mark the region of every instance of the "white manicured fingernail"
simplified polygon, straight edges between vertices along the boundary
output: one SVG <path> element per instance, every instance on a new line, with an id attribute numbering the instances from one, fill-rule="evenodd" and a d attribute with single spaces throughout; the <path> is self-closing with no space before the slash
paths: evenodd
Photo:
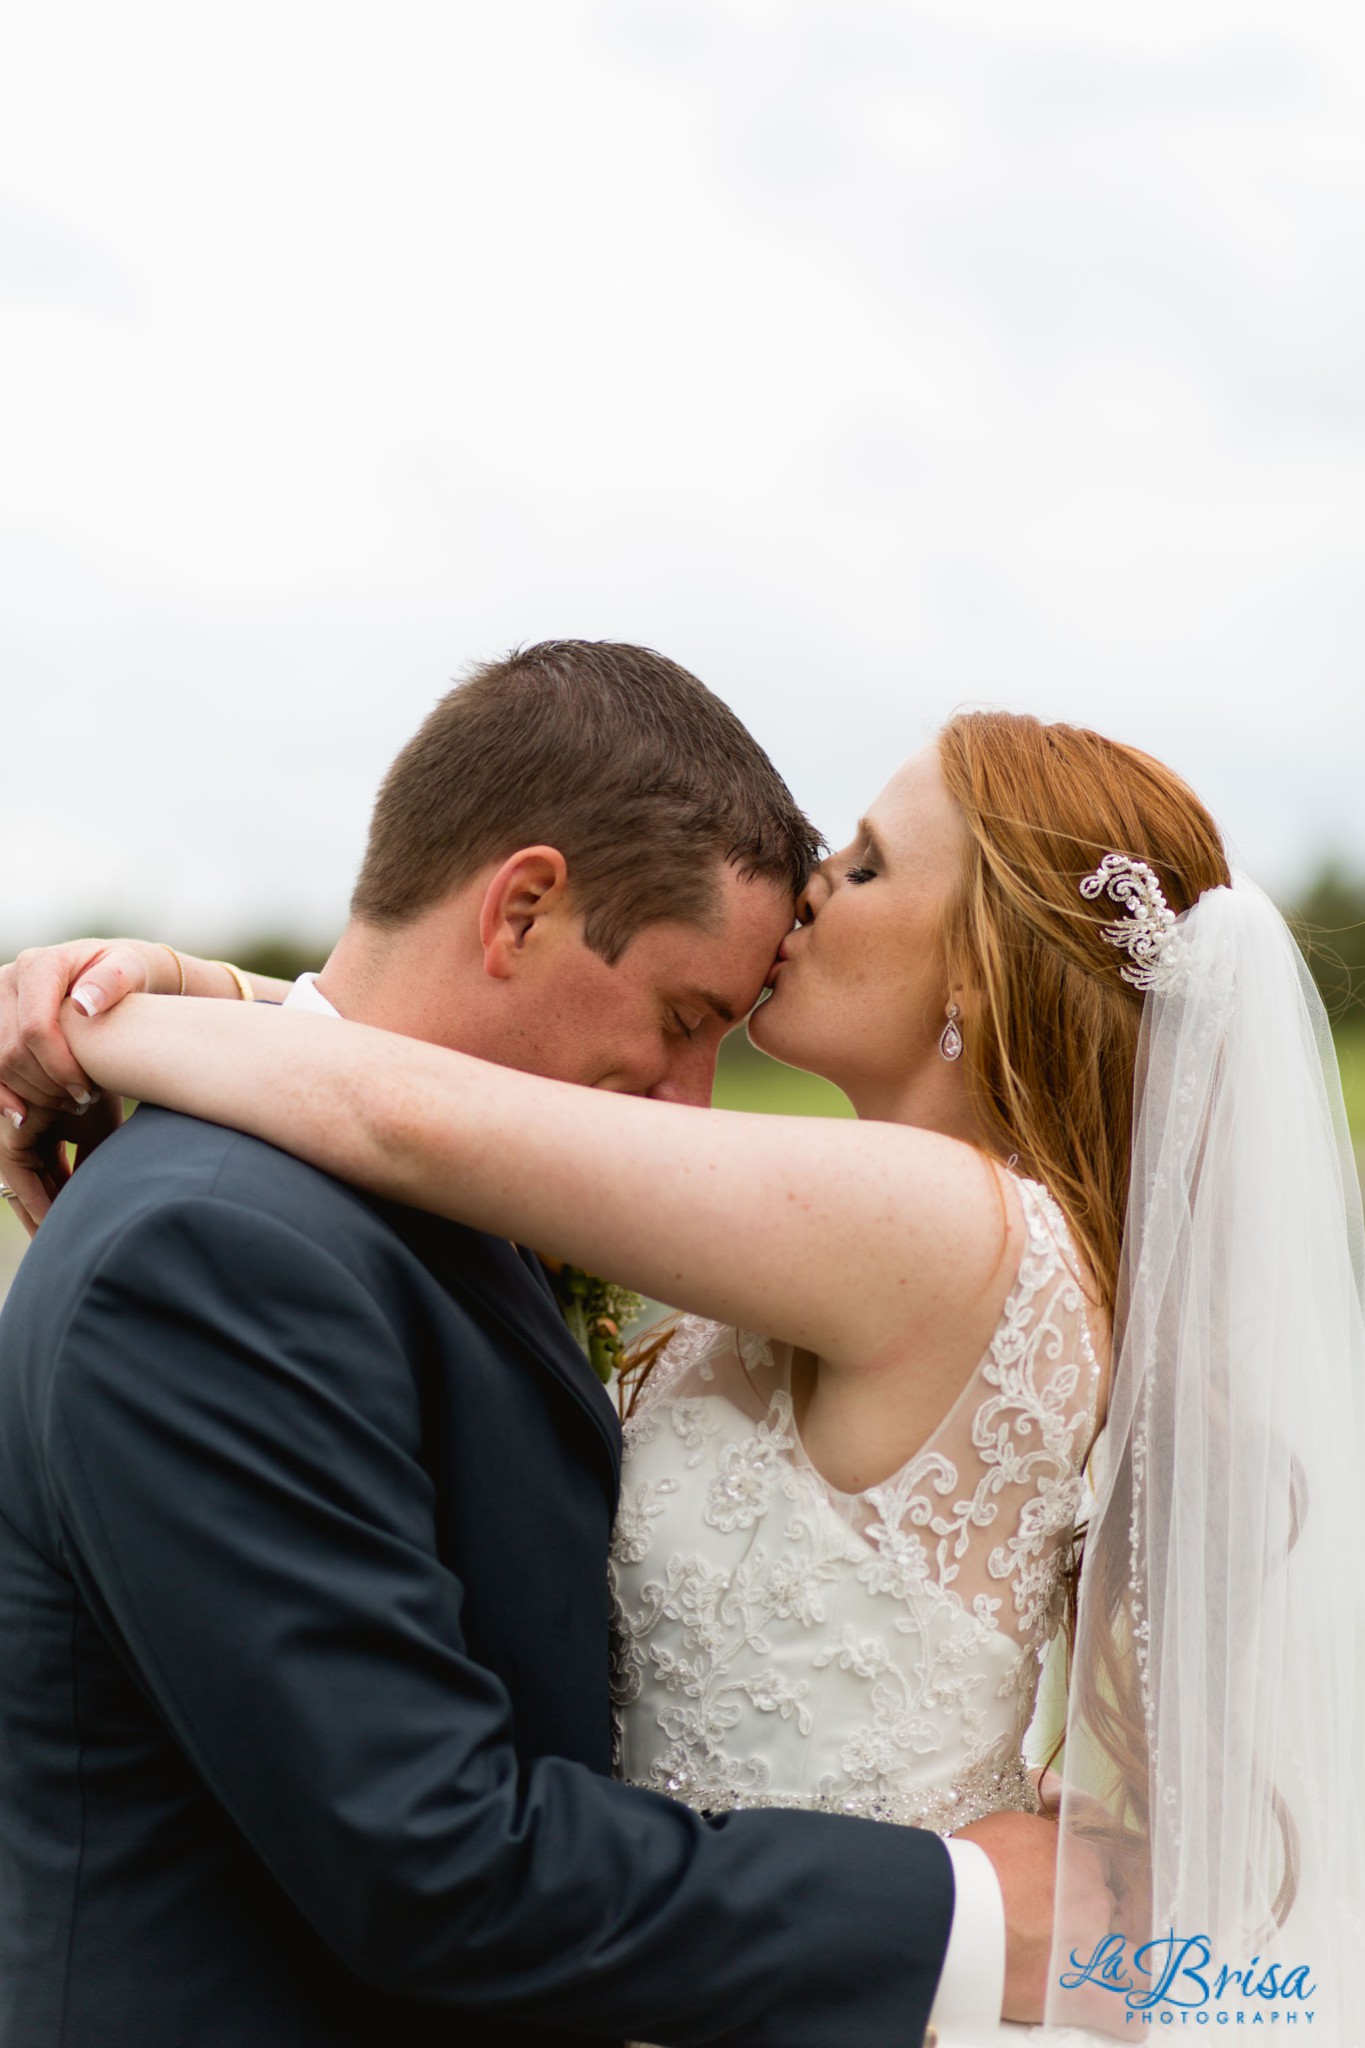
<path id="1" fill-rule="evenodd" d="M 71 1000 L 78 1009 L 88 1017 L 93 1017 L 101 1013 L 106 1005 L 106 997 L 104 992 L 97 984 L 80 984 L 73 990 Z"/>
<path id="2" fill-rule="evenodd" d="M 9 1107 L 5 1107 L 0 1111 L 16 1130 L 22 1129 L 25 1122 L 25 1117 L 21 1112 Z"/>
<path id="3" fill-rule="evenodd" d="M 86 1091 L 74 1089 L 70 1091 L 72 1100 L 77 1110 L 83 1113 L 95 1102 L 96 1098 L 93 1094 Z"/>

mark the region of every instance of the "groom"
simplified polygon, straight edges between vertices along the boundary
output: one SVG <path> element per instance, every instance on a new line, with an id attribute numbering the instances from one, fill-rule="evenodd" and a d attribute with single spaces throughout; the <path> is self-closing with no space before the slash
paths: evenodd
<path id="1" fill-rule="evenodd" d="M 361 1194 L 249 1138 L 146 1108 L 76 1175 L 23 1263 L 0 1334 L 0 2048 L 261 2048 L 646 2040 L 801 2048 L 915 2048 L 935 2004 L 984 1982 L 988 2018 L 999 2016 L 998 1889 L 982 1852 L 909 1829 L 794 1811 L 715 1819 L 609 1778 L 607 1549 L 620 1468 L 613 1408 L 566 1333 L 536 1258 L 507 1243 Z M 721 1035 L 756 1001 L 815 847 L 811 830 L 752 737 L 692 676 L 643 649 L 559 641 L 484 667 L 442 702 L 397 761 L 381 792 L 348 927 L 321 976 L 291 999 L 573 1082 L 704 1104 Z M 1037 2009 L 1050 1913 L 1050 1829 L 1012 1815 L 981 1825 L 1009 1912 L 1009 1987 L 1018 2017 Z"/>

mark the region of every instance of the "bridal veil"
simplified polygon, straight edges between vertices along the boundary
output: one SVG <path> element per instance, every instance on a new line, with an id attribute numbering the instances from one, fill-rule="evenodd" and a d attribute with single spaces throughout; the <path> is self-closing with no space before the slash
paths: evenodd
<path id="1" fill-rule="evenodd" d="M 1365 1235 L 1334 1050 L 1323 1008 L 1286 925 L 1265 895 L 1240 875 L 1162 930 L 1147 986 L 1138 1067 L 1132 1176 L 1116 1324 L 1114 1376 L 1086 1540 L 1064 1750 L 1060 1900 L 1047 2015 L 1050 2026 L 1085 2026 L 1128 2038 L 1153 2023 L 1223 2024 L 1296 2017 L 1303 2036 L 1339 2048 L 1365 2042 Z M 1103 1959 L 1067 1920 L 1079 1841 L 1099 1846 L 1115 1895 L 1115 1934 Z"/>

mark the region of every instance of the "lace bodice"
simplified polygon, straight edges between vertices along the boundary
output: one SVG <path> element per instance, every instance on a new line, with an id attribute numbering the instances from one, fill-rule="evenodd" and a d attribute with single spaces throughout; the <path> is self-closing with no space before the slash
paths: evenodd
<path id="1" fill-rule="evenodd" d="M 691 1317 L 682 1320 L 627 1422 L 622 1494 L 612 1550 L 616 1616 L 614 1688 L 622 1775 L 708 1811 L 757 1805 L 814 1806 L 950 1831 L 992 1810 L 1037 1807 L 1020 1752 L 1036 1694 L 1040 1658 L 1059 1621 L 1062 1563 L 1083 1490 L 1082 1468 L 1094 1434 L 1100 1376 L 1069 1236 L 1059 1208 L 1039 1184 L 1017 1180 L 1027 1237 L 1017 1275 L 986 1355 L 929 1441 L 894 1476 L 858 1495 L 840 1494 L 810 1466 L 793 1419 L 790 1348 Z"/>

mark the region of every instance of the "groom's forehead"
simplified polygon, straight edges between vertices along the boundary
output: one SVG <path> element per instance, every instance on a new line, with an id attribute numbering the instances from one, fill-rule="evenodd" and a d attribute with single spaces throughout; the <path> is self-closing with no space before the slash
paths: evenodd
<path id="1" fill-rule="evenodd" d="M 663 919 L 643 927 L 622 957 L 627 962 L 634 952 L 636 968 L 689 984 L 688 992 L 701 999 L 720 1016 L 732 1011 L 735 1021 L 754 1000 L 749 988 L 755 976 L 765 978 L 781 941 L 794 922 L 795 904 L 789 889 L 767 877 L 743 878 L 730 869 L 723 883 L 715 915 L 702 925 Z"/>

